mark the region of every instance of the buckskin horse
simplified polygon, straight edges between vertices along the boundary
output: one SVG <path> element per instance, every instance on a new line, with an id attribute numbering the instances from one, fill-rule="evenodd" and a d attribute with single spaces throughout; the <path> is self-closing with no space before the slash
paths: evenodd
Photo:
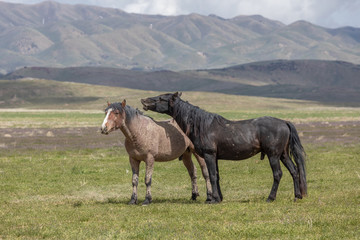
<path id="1" fill-rule="evenodd" d="M 152 202 L 151 189 L 152 175 L 155 161 L 163 162 L 173 160 L 178 158 L 182 158 L 183 163 L 187 169 L 191 179 L 192 185 L 192 198 L 194 201 L 199 194 L 197 184 L 196 168 L 191 159 L 192 152 L 197 160 L 201 168 L 203 176 L 206 182 L 207 192 L 207 200 L 210 201 L 211 193 L 211 187 L 207 168 L 204 159 L 200 157 L 195 153 L 193 144 L 190 140 L 182 131 L 174 120 L 162 121 L 155 121 L 151 118 L 142 114 L 142 112 L 127 105 L 125 100 L 121 103 L 108 103 L 108 107 L 105 110 L 105 117 L 101 129 L 101 133 L 108 134 L 117 129 L 121 130 L 125 137 L 125 147 L 128 154 L 130 163 L 132 170 L 132 180 L 133 192 L 129 204 L 137 204 L 137 190 L 139 174 L 139 166 L 141 161 L 144 161 L 146 165 L 146 174 L 145 178 L 146 190 L 146 196 L 143 205 L 147 205 Z"/>
<path id="2" fill-rule="evenodd" d="M 261 152 L 261 160 L 267 154 L 273 174 L 273 183 L 271 191 L 267 199 L 268 203 L 275 200 L 280 180 L 282 176 L 282 172 L 279 159 L 289 171 L 293 179 L 295 199 L 300 199 L 307 194 L 307 189 L 305 165 L 305 152 L 301 143 L 295 127 L 291 122 L 271 117 L 262 117 L 253 119 L 238 121 L 230 121 L 219 115 L 205 111 L 184 101 L 180 98 L 181 93 L 176 92 L 161 95 L 141 100 L 144 110 L 149 110 L 161 113 L 167 114 L 174 118 L 180 127 L 193 143 L 196 151 L 200 156 L 204 158 L 208 169 L 212 188 L 212 194 L 210 203 L 217 203 L 222 201 L 223 197 L 220 189 L 219 180 L 218 159 L 231 160 L 241 160 L 249 158 Z"/>

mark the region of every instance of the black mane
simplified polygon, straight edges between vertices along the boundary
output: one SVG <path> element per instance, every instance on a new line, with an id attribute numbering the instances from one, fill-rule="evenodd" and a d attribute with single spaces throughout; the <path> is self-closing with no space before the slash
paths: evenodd
<path id="1" fill-rule="evenodd" d="M 200 137 L 201 142 L 207 139 L 208 135 L 206 134 L 211 125 L 215 120 L 219 124 L 224 126 L 226 119 L 221 116 L 217 114 L 208 112 L 200 108 L 182 100 L 182 99 L 178 98 L 174 104 L 172 116 L 179 125 L 186 135 L 192 134 L 196 137 Z"/>

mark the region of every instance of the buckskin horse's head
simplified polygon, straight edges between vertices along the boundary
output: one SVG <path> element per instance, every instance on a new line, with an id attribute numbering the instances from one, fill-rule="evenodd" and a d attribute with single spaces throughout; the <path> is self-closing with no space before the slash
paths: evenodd
<path id="1" fill-rule="evenodd" d="M 176 98 L 180 97 L 182 93 L 177 92 L 175 93 L 170 93 L 164 94 L 154 97 L 147 98 L 145 99 L 141 99 L 141 103 L 143 104 L 143 108 L 145 111 L 149 110 L 154 111 L 160 113 L 169 113 L 172 106 Z"/>
<path id="2" fill-rule="evenodd" d="M 126 115 L 124 109 L 126 105 L 126 101 L 125 99 L 120 103 L 114 103 L 110 104 L 108 101 L 108 106 L 105 110 L 105 118 L 101 127 L 101 133 L 104 134 L 108 134 L 113 131 L 120 128 L 125 122 Z"/>

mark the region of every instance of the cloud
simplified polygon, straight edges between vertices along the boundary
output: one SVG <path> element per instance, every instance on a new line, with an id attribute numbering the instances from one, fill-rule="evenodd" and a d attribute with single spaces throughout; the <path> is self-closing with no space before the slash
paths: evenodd
<path id="1" fill-rule="evenodd" d="M 231 18 L 240 15 L 252 15 L 259 14 L 271 19 L 280 21 L 284 23 L 289 24 L 298 20 L 305 20 L 320 25 L 328 27 L 338 27 L 346 25 L 360 26 L 360 17 L 358 13 L 360 9 L 360 1 L 356 0 L 294 0 L 290 1 L 286 0 L 224 0 L 222 1 L 214 0 L 133 0 L 131 1 L 120 1 L 122 4 L 121 8 L 128 12 L 151 14 L 174 15 L 196 13 L 205 15 L 214 14 L 226 18 Z"/>
<path id="2" fill-rule="evenodd" d="M 130 3 L 124 6 L 123 10 L 127 12 L 138 13 L 154 14 L 171 15 L 177 15 L 181 13 L 181 11 L 178 5 L 178 1 L 176 0 L 150 0 L 152 1 L 146 0 L 139 0 L 135 1 L 130 1 Z"/>
<path id="3" fill-rule="evenodd" d="M 197 13 L 204 15 L 215 14 L 221 17 L 230 18 L 240 15 L 251 15 L 260 14 L 267 18 L 280 21 L 286 24 L 289 24 L 298 20 L 305 20 L 318 25 L 329 27 L 339 27 L 347 25 L 360 27 L 360 0 L 354 0 L 283 0 L 221 0 L 146 0 L 55 0 L 59 2 L 70 4 L 85 4 L 122 9 L 126 12 L 148 14 L 175 15 Z M 43 0 L 5 0 L 9 2 L 32 3 L 40 2 Z"/>

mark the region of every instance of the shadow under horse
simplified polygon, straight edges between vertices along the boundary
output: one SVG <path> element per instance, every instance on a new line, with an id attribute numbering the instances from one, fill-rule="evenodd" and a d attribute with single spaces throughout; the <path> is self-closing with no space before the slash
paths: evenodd
<path id="1" fill-rule="evenodd" d="M 293 179 L 295 200 L 307 195 L 307 189 L 305 163 L 305 152 L 301 143 L 296 129 L 291 122 L 271 117 L 262 117 L 253 119 L 238 121 L 230 121 L 219 115 L 205 111 L 184 101 L 180 97 L 182 93 L 170 93 L 144 99 L 141 100 L 144 110 L 149 110 L 169 115 L 174 118 L 180 127 L 193 143 L 196 151 L 200 156 L 204 158 L 209 172 L 212 189 L 211 203 L 216 203 L 221 202 L 223 198 L 219 183 L 219 178 L 218 159 L 231 160 L 240 160 L 247 159 L 261 152 L 261 161 L 267 154 L 273 174 L 273 183 L 272 188 L 267 200 L 270 202 L 275 200 L 280 180 L 282 176 L 282 171 L 280 165 L 280 160 L 289 171 Z"/>
<path id="2" fill-rule="evenodd" d="M 143 205 L 150 204 L 152 200 L 151 189 L 152 175 L 155 161 L 163 162 L 173 160 L 178 158 L 182 159 L 183 163 L 187 169 L 191 179 L 192 185 L 192 198 L 194 201 L 199 194 L 197 184 L 196 168 L 191 159 L 191 154 L 193 153 L 199 164 L 206 183 L 207 191 L 207 201 L 211 200 L 211 187 L 207 168 L 204 159 L 196 154 L 192 143 L 189 138 L 185 135 L 173 119 L 166 121 L 156 121 L 149 117 L 144 115 L 138 110 L 127 105 L 125 100 L 121 103 L 108 103 L 108 106 L 105 110 L 105 117 L 101 129 L 102 134 L 107 134 L 119 128 L 125 136 L 125 148 L 128 153 L 133 175 L 132 180 L 133 192 L 129 204 L 136 204 L 138 199 L 137 194 L 137 190 L 139 174 L 139 166 L 141 161 L 145 161 L 146 167 L 145 183 L 146 185 L 146 196 Z"/>

